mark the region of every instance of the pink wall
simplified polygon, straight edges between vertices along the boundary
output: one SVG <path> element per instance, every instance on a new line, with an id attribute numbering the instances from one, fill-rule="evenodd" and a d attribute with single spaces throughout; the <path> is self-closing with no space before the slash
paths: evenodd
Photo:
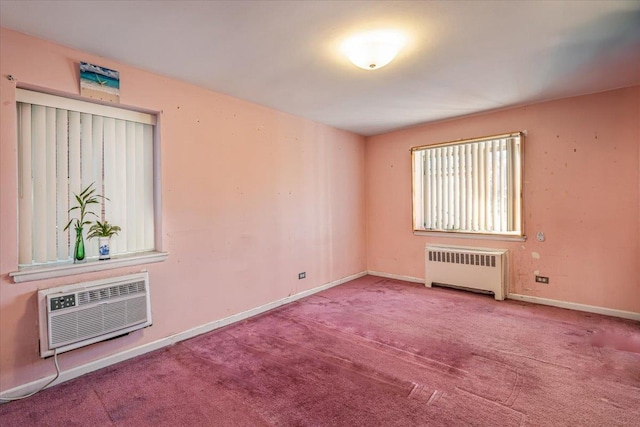
<path id="1" fill-rule="evenodd" d="M 121 103 L 161 112 L 163 249 L 171 253 L 167 262 L 147 266 L 151 279 L 154 326 L 122 338 L 60 355 L 60 365 L 64 371 L 365 270 L 423 278 L 423 250 L 426 242 L 510 248 L 512 256 L 511 292 L 640 313 L 640 86 L 421 126 L 366 139 L 349 133 L 14 32 L 1 29 L 0 46 L 0 391 L 52 374 L 52 363 L 38 359 L 35 293 L 36 289 L 138 271 L 145 266 L 15 285 L 7 274 L 17 269 L 15 101 L 15 85 L 4 76 L 11 74 L 22 84 L 78 95 L 78 61 L 85 60 L 121 71 Z M 527 129 L 524 192 L 527 242 L 505 242 L 413 236 L 411 231 L 410 146 Z M 536 270 L 552 279 L 549 285 L 536 284 L 532 279 Z M 542 244 L 533 238 L 541 230 L 548 239 Z M 307 280 L 296 280 L 299 271 L 307 271 Z"/>
<path id="2" fill-rule="evenodd" d="M 65 370 L 193 328 L 365 270 L 365 141 L 363 137 L 166 78 L 8 30 L 2 29 L 0 40 L 0 238 L 0 391 L 52 374 L 52 361 L 38 358 L 35 293 L 36 289 L 139 271 L 144 266 L 14 285 L 8 274 L 17 270 L 17 197 L 15 123 L 15 85 L 5 77 L 10 73 L 22 84 L 75 95 L 79 93 L 78 62 L 84 60 L 121 71 L 121 103 L 161 112 L 163 249 L 170 253 L 167 262 L 149 265 L 154 326 L 129 336 L 60 355 L 60 365 Z M 297 273 L 305 270 L 308 278 L 298 281 Z"/>
<path id="3" fill-rule="evenodd" d="M 560 100 L 421 126 L 368 138 L 366 147 L 367 249 L 369 270 L 420 278 L 424 278 L 424 245 L 428 243 L 504 248 L 511 249 L 511 279 L 510 292 L 525 295 L 640 313 L 640 161 L 640 86 L 602 93 Z M 526 242 L 517 242 L 417 236 L 412 235 L 411 220 L 410 147 L 414 146 L 503 133 L 526 129 L 525 150 L 524 208 Z M 550 277 L 549 285 L 534 282 L 535 270 L 541 275 Z M 535 237 L 540 230 L 546 234 L 546 242 L 538 242 Z"/>

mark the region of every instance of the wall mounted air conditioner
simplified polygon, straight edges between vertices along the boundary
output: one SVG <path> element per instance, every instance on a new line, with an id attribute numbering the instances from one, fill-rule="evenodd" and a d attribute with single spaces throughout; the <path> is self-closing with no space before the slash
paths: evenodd
<path id="1" fill-rule="evenodd" d="M 38 292 L 39 329 L 40 333 L 40 354 L 42 358 L 53 355 L 55 350 L 60 353 L 122 335 L 152 325 L 148 272 L 40 290 Z"/>

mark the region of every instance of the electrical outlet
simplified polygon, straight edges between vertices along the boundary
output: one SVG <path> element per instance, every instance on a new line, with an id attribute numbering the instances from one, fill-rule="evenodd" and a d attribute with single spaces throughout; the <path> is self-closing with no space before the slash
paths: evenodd
<path id="1" fill-rule="evenodd" d="M 298 274 L 299 281 L 301 279 L 305 279 L 306 277 L 306 272 L 302 272 Z"/>
<path id="2" fill-rule="evenodd" d="M 539 283 L 549 284 L 549 277 L 541 276 L 536 275 L 535 277 L 535 281 Z"/>

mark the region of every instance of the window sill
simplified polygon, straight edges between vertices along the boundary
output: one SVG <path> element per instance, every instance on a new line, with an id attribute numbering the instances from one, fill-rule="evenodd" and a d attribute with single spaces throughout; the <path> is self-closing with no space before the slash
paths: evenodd
<path id="1" fill-rule="evenodd" d="M 22 270 L 10 273 L 9 274 L 13 279 L 14 283 L 19 283 L 81 274 L 107 270 L 124 267 L 161 262 L 166 260 L 168 256 L 168 252 L 159 252 L 153 251 L 129 255 L 125 255 L 112 258 L 108 260 L 92 260 L 79 264 L 67 264 L 50 267 L 28 267 Z"/>
<path id="2" fill-rule="evenodd" d="M 487 234 L 465 233 L 452 232 L 430 231 L 420 231 L 414 230 L 412 235 L 419 236 L 427 236 L 449 238 L 474 239 L 481 240 L 487 240 L 510 241 L 522 242 L 527 240 L 526 236 L 495 235 Z"/>

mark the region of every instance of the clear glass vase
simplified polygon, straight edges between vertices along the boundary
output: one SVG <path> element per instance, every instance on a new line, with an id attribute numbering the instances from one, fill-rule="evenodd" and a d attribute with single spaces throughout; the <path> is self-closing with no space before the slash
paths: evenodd
<path id="1" fill-rule="evenodd" d="M 76 235 L 74 251 L 74 263 L 79 263 L 85 261 L 85 249 L 83 235 L 83 228 L 76 228 Z"/>

